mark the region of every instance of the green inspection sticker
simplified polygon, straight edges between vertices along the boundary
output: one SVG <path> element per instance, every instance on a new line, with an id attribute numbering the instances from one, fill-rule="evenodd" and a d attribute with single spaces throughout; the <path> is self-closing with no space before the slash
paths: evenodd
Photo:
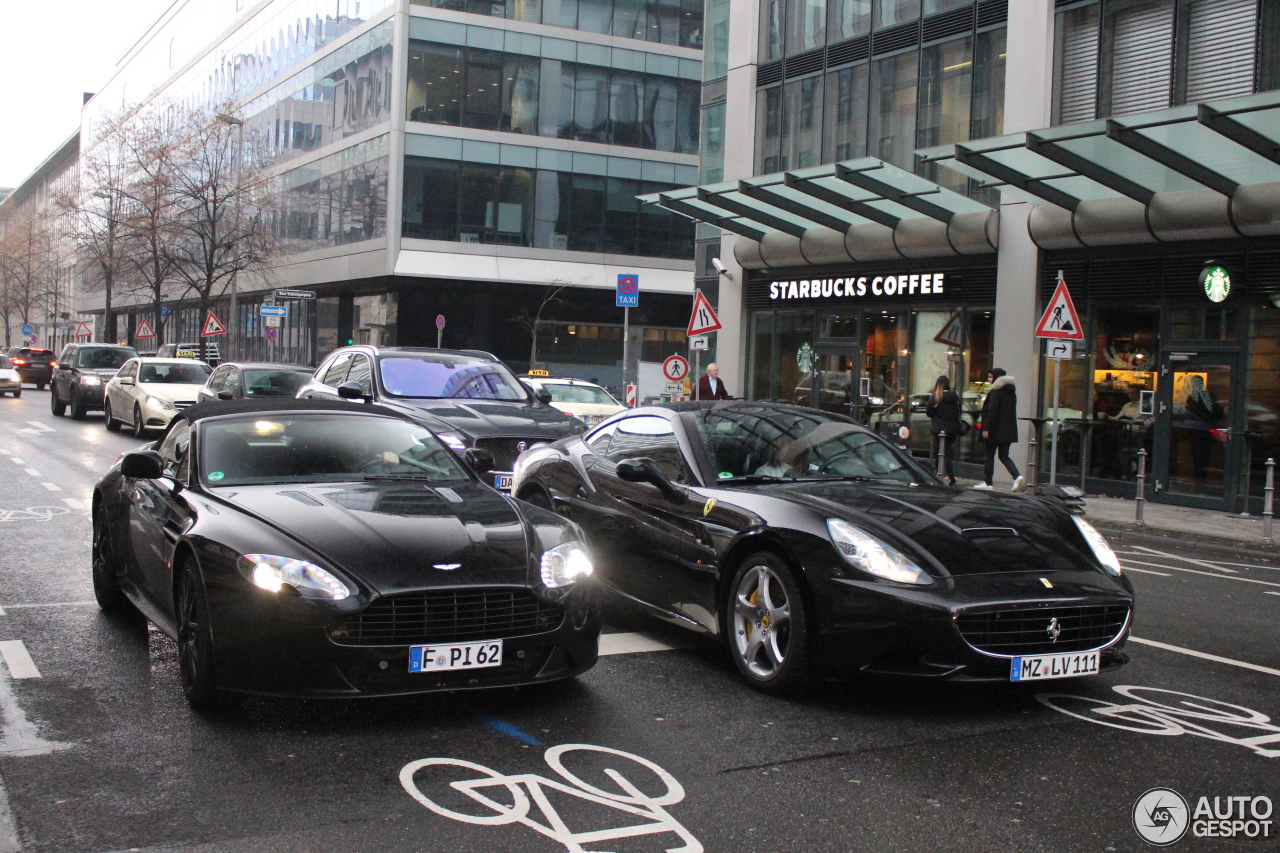
<path id="1" fill-rule="evenodd" d="M 717 475 L 719 479 L 723 479 L 734 478 L 732 472 L 721 472 Z"/>
<path id="2" fill-rule="evenodd" d="M 219 471 L 209 473 L 208 478 L 211 481 L 218 481 L 224 478 L 225 474 Z"/>

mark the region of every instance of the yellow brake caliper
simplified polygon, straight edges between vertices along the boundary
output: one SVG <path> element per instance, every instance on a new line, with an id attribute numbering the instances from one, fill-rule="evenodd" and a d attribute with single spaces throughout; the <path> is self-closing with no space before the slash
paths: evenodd
<path id="1" fill-rule="evenodd" d="M 758 587 L 748 598 L 749 603 L 754 607 L 757 606 L 759 591 Z M 746 625 L 746 637 L 749 639 L 753 629 L 753 624 L 751 620 L 747 620 Z"/>

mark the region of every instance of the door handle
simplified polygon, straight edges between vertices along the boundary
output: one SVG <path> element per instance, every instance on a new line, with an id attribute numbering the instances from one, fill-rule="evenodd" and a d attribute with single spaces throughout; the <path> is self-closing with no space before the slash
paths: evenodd
<path id="1" fill-rule="evenodd" d="M 1166 412 L 1167 410 L 1167 404 L 1162 401 L 1160 404 L 1160 413 L 1162 414 Z"/>

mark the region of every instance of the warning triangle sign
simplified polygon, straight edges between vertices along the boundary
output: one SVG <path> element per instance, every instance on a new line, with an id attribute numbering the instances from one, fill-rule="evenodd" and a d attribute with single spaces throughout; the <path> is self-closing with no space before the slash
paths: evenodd
<path id="1" fill-rule="evenodd" d="M 1084 336 L 1082 327 L 1062 273 L 1059 271 L 1056 288 L 1035 331 L 1035 337 L 1056 339 L 1083 340 Z"/>
<path id="2" fill-rule="evenodd" d="M 226 334 L 227 330 L 216 317 L 211 310 L 207 316 L 201 335 L 202 337 L 206 337 Z"/>
<path id="3" fill-rule="evenodd" d="M 93 337 L 93 330 L 83 321 L 80 321 L 73 336 L 78 338 L 85 337 Z"/>
<path id="4" fill-rule="evenodd" d="M 142 319 L 140 322 L 134 335 L 135 338 L 143 338 L 156 337 L 156 334 L 150 323 L 147 319 Z"/>
<path id="5" fill-rule="evenodd" d="M 949 319 L 934 339 L 936 342 L 955 347 L 960 347 L 963 343 L 963 312 L 957 310 Z"/>
<path id="6" fill-rule="evenodd" d="M 696 291 L 693 309 L 687 332 L 687 336 L 699 335 L 721 329 L 722 325 L 702 291 Z"/>

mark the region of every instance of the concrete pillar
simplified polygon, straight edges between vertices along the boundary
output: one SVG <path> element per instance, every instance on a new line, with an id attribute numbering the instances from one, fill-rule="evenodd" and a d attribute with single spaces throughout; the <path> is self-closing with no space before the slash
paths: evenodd
<path id="1" fill-rule="evenodd" d="M 1039 316 L 1038 288 L 1042 255 L 1029 236 L 1028 223 L 1031 205 L 1005 193 L 1001 205 L 993 366 L 1002 367 L 1017 379 L 1020 418 L 1035 414 L 1041 358 L 1033 332 Z M 1005 134 L 1048 127 L 1051 122 L 1054 43 L 1054 0 L 1020 0 L 1009 5 L 1004 122 Z M 1020 421 L 1021 450 L 1015 455 L 1025 469 L 1031 426 Z M 996 464 L 997 482 L 1009 480 L 1000 464 Z"/>

